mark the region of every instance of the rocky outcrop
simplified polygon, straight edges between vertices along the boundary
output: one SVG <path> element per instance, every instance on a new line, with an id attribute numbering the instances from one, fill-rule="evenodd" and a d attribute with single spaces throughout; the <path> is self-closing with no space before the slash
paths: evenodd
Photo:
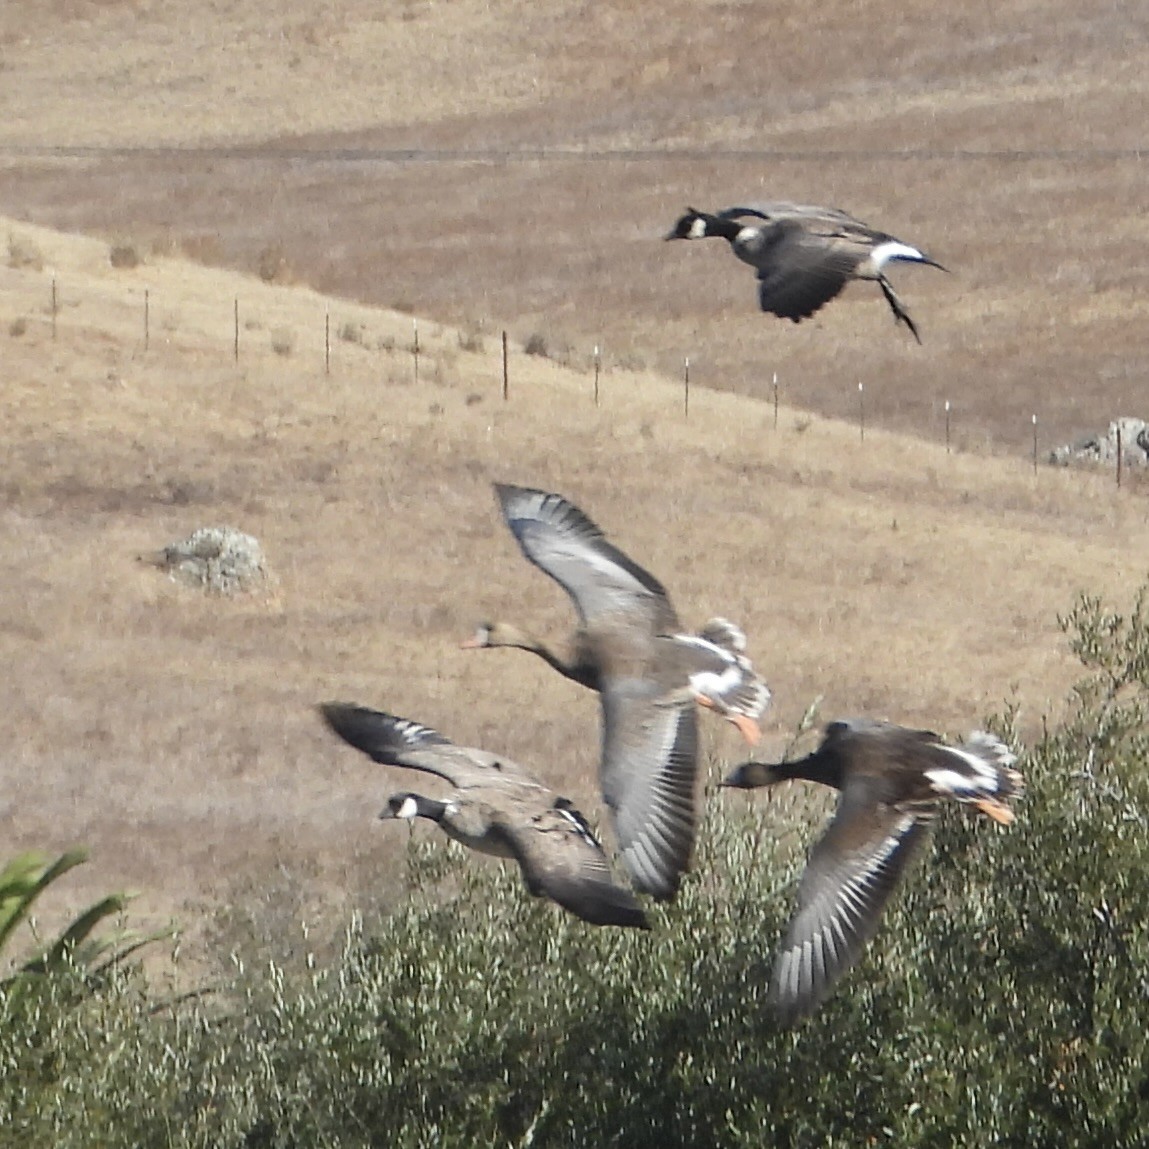
<path id="1" fill-rule="evenodd" d="M 1119 430 L 1123 465 L 1134 466 L 1149 466 L 1149 423 L 1133 417 L 1120 417 L 1111 423 L 1106 433 L 1083 438 L 1071 444 L 1055 448 L 1050 454 L 1049 460 L 1052 464 L 1066 466 L 1084 463 L 1102 464 L 1116 466 Z"/>

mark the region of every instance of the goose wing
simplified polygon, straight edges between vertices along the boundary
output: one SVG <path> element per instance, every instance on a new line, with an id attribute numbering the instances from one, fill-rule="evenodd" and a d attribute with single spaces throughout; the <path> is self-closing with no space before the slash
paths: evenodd
<path id="1" fill-rule="evenodd" d="M 656 579 L 612 544 L 592 520 L 562 496 L 532 489 L 500 484 L 495 487 L 504 518 L 527 559 L 557 581 L 567 591 L 584 625 L 618 614 L 642 618 L 656 633 L 677 628 L 677 620 L 665 589 Z"/>
<path id="2" fill-rule="evenodd" d="M 880 785 L 868 777 L 852 777 L 847 783 L 830 826 L 811 852 L 798 892 L 798 908 L 776 959 L 770 993 L 784 1022 L 789 1023 L 814 1010 L 826 998 L 839 978 L 855 963 L 878 926 L 887 901 L 928 832 L 933 805 L 899 807 L 882 803 L 876 796 Z"/>
<path id="3" fill-rule="evenodd" d="M 616 884 L 601 846 L 581 813 L 565 799 L 559 797 L 552 805 L 521 817 L 511 810 L 512 817 L 500 820 L 500 826 L 520 867 L 529 890 L 536 896 L 545 896 L 590 924 L 650 928 L 645 913 L 630 891 Z"/>
<path id="4" fill-rule="evenodd" d="M 458 788 L 488 785 L 542 787 L 528 772 L 510 760 L 480 749 L 457 746 L 434 730 L 415 722 L 357 705 L 344 703 L 324 703 L 319 709 L 327 725 L 346 742 L 381 764 L 401 766 L 437 775 Z"/>
<path id="5" fill-rule="evenodd" d="M 832 228 L 815 232 L 796 220 L 784 220 L 772 225 L 769 247 L 758 268 L 760 308 L 764 311 L 797 321 L 812 315 L 841 292 L 859 264 L 868 256 L 869 248 L 848 239 Z"/>
<path id="6" fill-rule="evenodd" d="M 848 213 L 836 208 L 814 205 L 799 204 L 786 201 L 773 201 L 726 208 L 715 213 L 719 219 L 757 219 L 769 222 L 792 220 L 801 221 L 808 225 L 815 226 L 820 223 L 826 226 L 840 229 L 850 227 L 868 227 L 864 223 Z"/>
<path id="7" fill-rule="evenodd" d="M 662 900 L 673 897 L 689 864 L 695 833 L 694 793 L 698 758 L 697 714 L 693 700 L 688 696 L 672 702 L 660 697 L 658 685 L 646 679 L 615 679 L 608 681 L 601 695 L 603 715 L 600 779 L 604 799 L 612 812 L 615 831 L 623 861 L 637 888 Z"/>

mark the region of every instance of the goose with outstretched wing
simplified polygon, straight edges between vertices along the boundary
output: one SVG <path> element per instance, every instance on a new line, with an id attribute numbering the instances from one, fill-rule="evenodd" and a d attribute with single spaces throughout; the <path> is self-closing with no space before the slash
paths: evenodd
<path id="1" fill-rule="evenodd" d="M 600 692 L 602 713 L 600 788 L 611 814 L 622 858 L 637 888 L 660 898 L 672 898 L 689 863 L 695 834 L 695 786 L 698 762 L 697 702 L 734 723 L 751 744 L 760 736 L 757 720 L 767 707 L 771 694 L 745 655 L 745 635 L 726 619 L 712 619 L 699 634 L 684 633 L 663 584 L 616 547 L 584 513 L 562 496 L 531 488 L 497 484 L 496 492 L 504 518 L 526 558 L 561 584 L 575 606 L 580 625 L 563 653 L 504 623 L 487 623 L 464 645 L 482 647 L 506 645 L 531 650 L 572 679 Z"/>
<path id="2" fill-rule="evenodd" d="M 811 852 L 798 889 L 797 908 L 775 962 L 770 994 L 783 1020 L 788 1023 L 814 1011 L 858 958 L 879 926 L 883 910 L 914 856 L 920 851 L 940 803 L 948 799 L 969 804 L 1000 825 L 1010 825 L 1015 817 L 1009 803 L 1024 791 L 1023 776 L 1012 767 L 1016 757 L 996 736 L 978 730 L 960 745 L 950 745 L 933 733 L 864 718 L 829 723 L 819 748 L 800 760 L 778 763 L 747 762 L 734 769 L 722 786 L 750 790 L 794 778 L 817 782 L 841 792 L 834 818 Z"/>
<path id="3" fill-rule="evenodd" d="M 353 704 L 327 702 L 319 708 L 326 723 L 338 736 L 377 762 L 418 770 L 438 776 L 453 786 L 453 793 L 444 801 L 408 791 L 393 794 L 380 817 L 406 819 L 425 818 L 438 824 L 447 835 L 472 850 L 516 860 L 529 890 L 534 896 L 545 896 L 590 924 L 648 928 L 646 915 L 631 892 L 615 883 L 606 856 L 583 816 L 570 802 L 541 783 L 517 763 L 485 750 L 455 745 L 439 733 L 421 724 Z"/>

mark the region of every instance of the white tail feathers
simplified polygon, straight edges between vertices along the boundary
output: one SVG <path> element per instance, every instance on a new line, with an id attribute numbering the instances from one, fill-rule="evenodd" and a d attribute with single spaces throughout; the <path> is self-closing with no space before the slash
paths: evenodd
<path id="1" fill-rule="evenodd" d="M 1024 792 L 1024 779 L 1018 771 L 1012 768 L 1017 756 L 997 737 L 984 731 L 975 731 L 959 746 L 937 746 L 949 756 L 951 764 L 927 770 L 926 774 L 937 791 L 964 802 L 972 802 L 996 820 L 1005 824 L 1013 820 L 1006 804 Z"/>
<path id="2" fill-rule="evenodd" d="M 736 654 L 744 652 L 746 648 L 746 636 L 743 630 L 736 624 L 726 618 L 716 617 L 709 620 L 699 633 L 699 637 L 719 647 Z"/>
<path id="3" fill-rule="evenodd" d="M 974 731 L 962 745 L 962 749 L 981 758 L 992 765 L 1002 769 L 1012 766 L 1016 761 L 1016 756 L 996 735 L 983 731 Z"/>

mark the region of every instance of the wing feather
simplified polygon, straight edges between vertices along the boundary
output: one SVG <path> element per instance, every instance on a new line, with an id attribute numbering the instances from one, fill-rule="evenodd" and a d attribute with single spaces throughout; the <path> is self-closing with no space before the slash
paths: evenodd
<path id="1" fill-rule="evenodd" d="M 460 789 L 489 784 L 496 779 L 514 782 L 533 788 L 541 788 L 541 784 L 526 770 L 510 760 L 481 749 L 457 746 L 433 729 L 412 721 L 357 705 L 344 703 L 324 703 L 319 708 L 327 725 L 346 742 L 381 764 L 405 767 L 436 775 Z"/>
<path id="2" fill-rule="evenodd" d="M 847 243 L 839 243 L 822 236 L 808 234 L 799 224 L 785 226 L 773 245 L 769 261 L 758 270 L 760 308 L 784 318 L 799 320 L 813 314 L 842 291 L 858 264 L 868 256 L 868 249 Z"/>
<path id="3" fill-rule="evenodd" d="M 840 977 L 857 961 L 879 924 L 884 907 L 927 834 L 932 812 L 930 807 L 899 808 L 874 802 L 868 778 L 850 781 L 828 830 L 813 849 L 799 887 L 797 909 L 776 960 L 770 994 L 784 1023 L 790 1023 L 811 1012 L 826 998 Z"/>
<path id="4" fill-rule="evenodd" d="M 560 495 L 506 485 L 495 486 L 505 520 L 526 558 L 556 580 L 569 595 L 585 624 L 618 612 L 640 613 L 646 617 L 651 629 L 672 629 L 677 623 L 665 589 L 660 582 L 607 540 L 602 531 L 580 510 Z"/>
<path id="5" fill-rule="evenodd" d="M 603 692 L 603 745 L 601 779 L 603 796 L 612 813 L 620 852 L 637 888 L 662 899 L 673 897 L 690 862 L 695 832 L 694 792 L 698 758 L 697 713 L 690 698 L 670 704 L 659 699 L 653 684 L 642 680 L 612 681 Z"/>

